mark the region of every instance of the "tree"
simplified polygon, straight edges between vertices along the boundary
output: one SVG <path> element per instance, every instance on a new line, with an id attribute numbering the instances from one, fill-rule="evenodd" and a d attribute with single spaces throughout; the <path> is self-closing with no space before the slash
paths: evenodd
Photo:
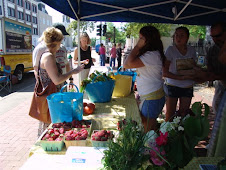
<path id="1" fill-rule="evenodd" d="M 86 32 L 88 29 L 91 33 L 95 28 L 95 22 L 89 21 L 90 22 L 86 21 L 80 21 L 80 32 Z M 69 35 L 76 37 L 78 33 L 77 32 L 77 21 L 75 20 L 70 23 L 68 29 L 67 27 L 67 31 L 71 34 Z M 73 45 L 77 44 L 76 43 L 75 38 L 73 38 Z"/>
<path id="2" fill-rule="evenodd" d="M 120 29 L 115 28 L 115 43 L 121 43 L 125 44 L 126 40 L 126 34 L 122 31 L 118 30 Z M 112 39 L 109 41 L 113 42 L 114 27 L 114 24 L 112 22 L 108 22 L 107 25 L 107 32 L 111 32 L 112 33 L 112 37 L 109 37 Z"/>
<path id="3" fill-rule="evenodd" d="M 151 25 L 157 28 L 159 31 L 162 37 L 163 36 L 168 36 L 166 37 L 170 36 L 171 30 L 171 25 L 173 24 L 169 24 L 153 23 L 127 23 L 124 28 L 124 30 L 126 34 L 127 37 L 133 36 L 134 37 L 138 37 L 139 35 L 139 31 L 142 27 L 146 26 Z"/>
<path id="4" fill-rule="evenodd" d="M 201 39 L 205 39 L 206 33 L 206 26 L 191 25 L 181 25 L 187 27 L 189 30 L 191 36 L 200 38 Z"/>
<path id="5" fill-rule="evenodd" d="M 88 29 L 91 33 L 95 28 L 95 22 L 89 21 L 90 22 L 86 21 L 80 21 L 80 31 L 83 32 L 87 31 Z M 74 32 L 75 37 L 77 34 L 77 21 L 75 20 L 73 21 L 69 24 L 69 26 L 67 30 L 70 32 Z"/>
<path id="6" fill-rule="evenodd" d="M 91 46 L 94 47 L 95 47 L 96 43 L 96 38 L 91 38 Z"/>
<path id="7" fill-rule="evenodd" d="M 172 32 L 174 32 L 175 27 L 184 26 L 188 28 L 191 36 L 196 37 L 201 37 L 199 38 L 204 39 L 206 34 L 206 28 L 205 26 L 189 25 L 178 25 L 170 24 L 152 23 L 127 23 L 124 28 L 124 29 L 126 33 L 127 37 L 133 36 L 134 37 L 138 37 L 139 35 L 139 31 L 142 27 L 146 26 L 151 25 L 157 28 L 162 36 L 168 37 L 172 36 Z"/>

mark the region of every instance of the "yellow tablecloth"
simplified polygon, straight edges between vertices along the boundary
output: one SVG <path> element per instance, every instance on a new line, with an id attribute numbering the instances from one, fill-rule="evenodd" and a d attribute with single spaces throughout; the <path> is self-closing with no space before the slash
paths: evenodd
<path id="1" fill-rule="evenodd" d="M 96 103 L 96 108 L 93 114 L 91 115 L 83 116 L 83 119 L 87 119 L 92 120 L 92 130 L 107 129 L 111 129 L 116 130 L 118 121 L 125 118 L 131 118 L 141 124 L 141 120 L 138 107 L 133 93 L 127 97 L 119 98 L 112 98 L 111 102 L 105 103 Z M 30 150 L 29 156 L 30 156 L 35 153 L 46 154 L 66 154 L 66 150 L 65 146 L 61 151 L 44 151 L 40 145 L 39 140 L 35 143 L 35 144 Z M 92 146 L 90 140 L 91 139 L 88 139 L 87 146 Z"/>
<path id="2" fill-rule="evenodd" d="M 199 165 L 202 164 L 210 164 L 217 165 L 218 162 L 224 159 L 222 158 L 224 157 L 195 157 L 182 169 L 185 170 L 200 170 L 200 169 Z"/>

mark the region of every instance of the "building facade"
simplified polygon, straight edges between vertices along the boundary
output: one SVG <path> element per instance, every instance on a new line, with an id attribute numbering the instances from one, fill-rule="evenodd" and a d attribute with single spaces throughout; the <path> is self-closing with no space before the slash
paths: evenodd
<path id="1" fill-rule="evenodd" d="M 39 9 L 40 4 L 43 4 L 40 6 L 45 6 L 44 4 L 38 1 L 32 0 L 0 0 L 0 17 L 3 17 L 11 19 L 31 26 L 32 28 L 32 46 L 36 46 L 38 42 L 38 39 L 45 28 L 51 25 L 52 25 L 52 18 L 46 11 L 41 8 L 40 7 L 41 11 Z M 45 18 L 46 24 L 43 25 L 43 20 L 44 19 L 40 18 L 41 17 Z"/>
<path id="2" fill-rule="evenodd" d="M 68 50 L 69 50 L 73 47 L 72 36 L 73 35 L 68 35 L 70 36 L 65 36 L 65 38 L 63 42 L 63 43 Z M 62 22 L 65 27 L 65 28 L 69 28 L 68 27 L 70 23 L 70 17 L 66 16 L 67 15 L 62 15 Z"/>

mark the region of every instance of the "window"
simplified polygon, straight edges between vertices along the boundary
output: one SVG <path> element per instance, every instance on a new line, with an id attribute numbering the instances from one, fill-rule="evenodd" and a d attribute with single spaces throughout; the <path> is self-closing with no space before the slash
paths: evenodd
<path id="1" fill-rule="evenodd" d="M 26 15 L 26 21 L 31 22 L 31 15 L 27 14 Z"/>
<path id="2" fill-rule="evenodd" d="M 30 4 L 28 1 L 25 1 L 25 8 L 29 10 L 31 9 Z"/>
<path id="3" fill-rule="evenodd" d="M 24 20 L 24 13 L 20 11 L 18 11 L 17 14 L 18 15 L 18 19 Z"/>
<path id="4" fill-rule="evenodd" d="M 0 15 L 2 15 L 2 8 L 0 4 Z"/>
<path id="5" fill-rule="evenodd" d="M 33 35 L 38 35 L 38 29 L 37 28 L 33 28 Z"/>
<path id="6" fill-rule="evenodd" d="M 23 6 L 23 0 L 17 0 L 17 5 L 21 6 L 22 8 Z"/>
<path id="7" fill-rule="evenodd" d="M 12 17 L 15 17 L 15 9 L 8 7 L 8 15 Z"/>
<path id="8" fill-rule="evenodd" d="M 37 17 L 32 16 L 32 22 L 36 24 L 37 24 Z"/>
<path id="9" fill-rule="evenodd" d="M 15 0 L 7 0 L 13 3 L 15 3 Z"/>
<path id="10" fill-rule="evenodd" d="M 33 4 L 32 5 L 32 11 L 35 13 L 37 13 L 37 6 Z"/>

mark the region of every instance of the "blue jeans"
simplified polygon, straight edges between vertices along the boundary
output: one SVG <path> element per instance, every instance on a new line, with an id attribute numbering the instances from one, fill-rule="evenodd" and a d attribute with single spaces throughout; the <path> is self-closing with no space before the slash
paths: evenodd
<path id="1" fill-rule="evenodd" d="M 165 102 L 165 96 L 160 99 L 156 100 L 145 100 L 143 104 L 141 112 L 144 117 L 149 118 L 158 118 L 158 117 L 162 110 L 164 106 Z"/>
<path id="2" fill-rule="evenodd" d="M 105 66 L 105 55 L 103 54 L 101 55 L 100 56 L 100 61 L 101 59 L 100 66 Z"/>
<path id="3" fill-rule="evenodd" d="M 115 58 L 111 58 L 110 63 L 110 67 L 112 67 L 112 63 L 113 63 L 113 67 L 115 67 Z"/>

